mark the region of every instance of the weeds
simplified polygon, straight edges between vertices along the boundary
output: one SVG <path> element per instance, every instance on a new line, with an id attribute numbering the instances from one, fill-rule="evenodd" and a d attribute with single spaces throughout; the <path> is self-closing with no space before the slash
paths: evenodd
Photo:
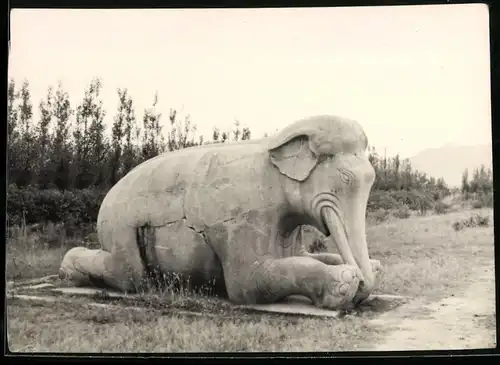
<path id="1" fill-rule="evenodd" d="M 473 200 L 471 206 L 475 209 L 480 209 L 485 207 L 489 207 L 489 208 L 493 207 L 493 195 L 491 194 L 482 194 L 477 197 L 477 199 Z"/>
<path id="2" fill-rule="evenodd" d="M 383 209 L 381 208 L 373 212 L 369 212 L 368 215 L 368 219 L 369 221 L 373 221 L 375 225 L 383 223 L 388 221 L 391 216 L 391 211 L 389 210 Z"/>
<path id="3" fill-rule="evenodd" d="M 401 204 L 393 214 L 396 218 L 402 219 L 406 219 L 410 217 L 411 215 L 411 213 L 409 207 L 405 204 Z"/>
<path id="4" fill-rule="evenodd" d="M 489 225 L 489 216 L 484 216 L 480 214 L 475 215 L 468 218 L 457 221 L 455 221 L 452 225 L 453 229 L 456 231 L 460 231 L 466 228 L 481 227 L 488 227 Z"/>
<path id="5" fill-rule="evenodd" d="M 439 215 L 448 213 L 451 207 L 450 204 L 447 204 L 443 202 L 440 201 L 436 203 L 434 207 L 434 212 Z"/>

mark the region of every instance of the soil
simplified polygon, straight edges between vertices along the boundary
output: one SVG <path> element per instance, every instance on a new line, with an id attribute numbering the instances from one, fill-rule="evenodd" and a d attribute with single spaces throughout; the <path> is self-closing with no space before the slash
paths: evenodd
<path id="1" fill-rule="evenodd" d="M 490 266 L 482 269 L 475 275 L 474 282 L 463 292 L 433 303 L 427 303 L 416 301 L 404 305 L 389 313 L 384 314 L 370 321 L 371 325 L 391 328 L 383 343 L 378 343 L 364 349 L 371 351 L 437 350 L 475 349 L 496 348 L 495 280 L 494 266 Z"/>

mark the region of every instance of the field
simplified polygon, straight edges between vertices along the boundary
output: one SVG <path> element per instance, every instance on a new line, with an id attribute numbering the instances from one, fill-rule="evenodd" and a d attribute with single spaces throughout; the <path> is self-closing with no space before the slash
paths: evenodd
<path id="1" fill-rule="evenodd" d="M 492 209 L 480 209 L 456 211 L 439 215 L 416 216 L 368 225 L 367 236 L 371 257 L 380 260 L 384 267 L 376 292 L 411 297 L 405 305 L 387 307 L 375 306 L 344 315 L 340 318 L 317 318 L 242 311 L 221 300 L 178 293 L 163 293 L 160 297 L 144 296 L 127 303 L 122 300 L 112 300 L 104 295 L 92 298 L 93 302 L 110 303 L 115 305 L 106 309 L 88 306 L 90 300 L 78 298 L 65 302 L 44 303 L 9 299 L 7 311 L 8 344 L 11 351 L 37 352 L 168 352 L 299 351 L 346 351 L 392 349 L 427 349 L 433 343 L 444 348 L 494 347 L 496 343 L 493 218 Z M 7 280 L 18 280 L 56 274 L 61 260 L 68 248 L 82 242 L 55 237 L 56 243 L 47 244 L 49 233 L 32 233 L 20 231 L 10 238 L 7 247 Z M 490 219 L 483 219 L 480 225 L 458 227 L 456 223 L 479 215 Z"/>

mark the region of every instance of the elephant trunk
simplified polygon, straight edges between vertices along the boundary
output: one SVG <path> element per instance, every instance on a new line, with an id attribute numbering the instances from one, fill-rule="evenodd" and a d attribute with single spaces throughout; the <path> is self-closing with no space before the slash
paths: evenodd
<path id="1" fill-rule="evenodd" d="M 372 267 L 369 256 L 368 247 L 366 239 L 366 230 L 365 217 L 366 205 L 358 205 L 349 213 L 350 221 L 349 219 L 348 240 L 357 265 L 360 269 L 363 275 L 363 279 L 360 283 L 360 287 L 356 298 L 361 301 L 367 298 L 373 290 L 375 284 L 375 280 Z"/>
<path id="2" fill-rule="evenodd" d="M 367 298 L 373 289 L 374 285 L 374 277 L 367 247 L 365 225 L 365 213 L 366 207 L 362 204 L 353 204 L 344 216 L 343 220 L 337 209 L 327 206 L 323 207 L 321 211 L 324 223 L 328 229 L 331 238 L 335 243 L 342 258 L 346 264 L 356 266 L 361 270 L 363 277 L 360 287 L 360 292 L 357 296 L 358 302 Z"/>

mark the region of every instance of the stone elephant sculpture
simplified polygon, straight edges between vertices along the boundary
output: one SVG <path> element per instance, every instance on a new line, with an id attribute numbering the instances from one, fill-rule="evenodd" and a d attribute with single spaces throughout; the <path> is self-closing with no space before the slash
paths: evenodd
<path id="1" fill-rule="evenodd" d="M 293 123 L 271 138 L 226 144 L 209 144 L 161 154 L 137 166 L 112 187 L 101 204 L 97 222 L 97 233 L 102 249 L 94 250 L 79 247 L 68 251 L 61 264 L 60 275 L 78 285 L 101 285 L 123 291 L 136 291 L 141 289 L 148 278 L 168 273 L 176 273 L 190 279 L 190 283 L 209 284 L 223 289 L 229 300 L 237 304 L 271 303 L 291 295 L 307 296 L 318 307 L 334 309 L 358 303 L 367 298 L 373 290 L 380 263 L 370 259 L 365 234 L 365 215 L 368 196 L 376 174 L 365 154 L 368 141 L 361 125 L 354 121 L 334 116 L 325 115 L 305 118 Z M 315 231 L 327 238 L 329 252 L 313 254 L 304 249 L 308 234 Z"/>

